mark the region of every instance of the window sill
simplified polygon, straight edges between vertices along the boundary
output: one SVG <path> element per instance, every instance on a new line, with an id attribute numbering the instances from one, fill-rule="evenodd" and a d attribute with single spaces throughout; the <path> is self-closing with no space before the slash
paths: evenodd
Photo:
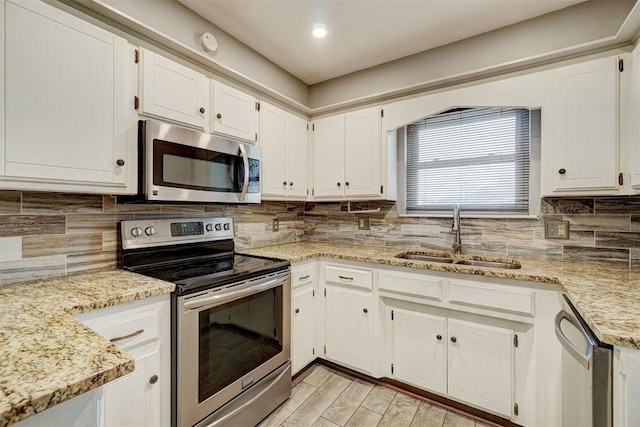
<path id="1" fill-rule="evenodd" d="M 507 215 L 491 214 L 486 214 L 470 212 L 465 213 L 461 211 L 460 218 L 475 218 L 498 219 L 533 219 L 538 220 L 540 219 L 539 215 L 505 214 Z M 446 218 L 452 218 L 453 212 L 448 213 L 440 213 L 418 214 L 399 214 L 398 217 L 403 217 Z"/>

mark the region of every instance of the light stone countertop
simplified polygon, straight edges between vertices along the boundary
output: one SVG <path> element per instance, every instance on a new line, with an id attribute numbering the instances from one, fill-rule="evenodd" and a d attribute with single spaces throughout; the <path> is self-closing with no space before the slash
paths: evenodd
<path id="1" fill-rule="evenodd" d="M 244 253 L 286 259 L 293 263 L 314 258 L 330 258 L 428 270 L 439 272 L 448 272 L 477 275 L 497 278 L 556 284 L 562 292 L 566 293 L 597 337 L 604 343 L 640 350 L 640 269 L 597 263 L 562 262 L 537 259 L 516 258 L 521 265 L 521 269 L 501 269 L 419 261 L 395 258 L 397 254 L 404 252 L 416 252 L 416 248 L 364 246 L 316 242 L 299 242 L 239 251 Z M 480 259 L 486 258 L 466 255 L 456 255 L 455 258 Z"/>
<path id="2" fill-rule="evenodd" d="M 0 427 L 12 424 L 102 385 L 134 370 L 134 359 L 101 336 L 74 319 L 72 315 L 172 292 L 175 284 L 120 270 L 111 270 L 0 286 Z"/>

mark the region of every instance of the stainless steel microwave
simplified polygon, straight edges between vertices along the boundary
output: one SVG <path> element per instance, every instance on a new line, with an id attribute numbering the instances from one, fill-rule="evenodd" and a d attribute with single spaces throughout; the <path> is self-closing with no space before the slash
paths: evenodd
<path id="1" fill-rule="evenodd" d="M 139 132 L 141 155 L 141 189 L 147 201 L 244 203 L 260 203 L 261 157 L 259 147 L 153 120 L 141 120 L 139 124 Z"/>

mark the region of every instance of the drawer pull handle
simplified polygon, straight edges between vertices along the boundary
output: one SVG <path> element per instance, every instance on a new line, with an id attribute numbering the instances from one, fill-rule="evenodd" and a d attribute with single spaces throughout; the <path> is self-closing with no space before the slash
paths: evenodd
<path id="1" fill-rule="evenodd" d="M 141 334 L 144 333 L 144 329 L 140 329 L 142 330 L 138 330 L 130 334 L 123 336 L 117 337 L 110 339 L 110 342 L 114 343 L 132 338 Z"/>
<path id="2" fill-rule="evenodd" d="M 158 377 L 157 375 L 153 375 L 152 377 L 151 375 L 149 382 L 150 384 L 154 384 L 158 381 Z"/>
<path id="3" fill-rule="evenodd" d="M 355 279 L 352 277 L 343 276 L 339 275 L 338 277 L 343 280 L 346 280 L 351 281 Z"/>
<path id="4" fill-rule="evenodd" d="M 307 275 L 299 277 L 298 281 L 299 280 L 301 281 L 304 280 L 309 279 L 310 277 L 310 275 Z"/>

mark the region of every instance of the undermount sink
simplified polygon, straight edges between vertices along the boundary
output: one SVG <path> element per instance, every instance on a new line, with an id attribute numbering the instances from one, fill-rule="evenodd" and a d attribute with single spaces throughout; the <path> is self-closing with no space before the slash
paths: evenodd
<path id="1" fill-rule="evenodd" d="M 504 261 L 484 260 L 466 259 L 458 259 L 447 256 L 441 256 L 430 254 L 412 253 L 402 253 L 395 256 L 397 258 L 436 263 L 473 266 L 478 267 L 485 267 L 503 269 L 521 269 L 521 264 L 515 261 L 506 262 Z"/>

